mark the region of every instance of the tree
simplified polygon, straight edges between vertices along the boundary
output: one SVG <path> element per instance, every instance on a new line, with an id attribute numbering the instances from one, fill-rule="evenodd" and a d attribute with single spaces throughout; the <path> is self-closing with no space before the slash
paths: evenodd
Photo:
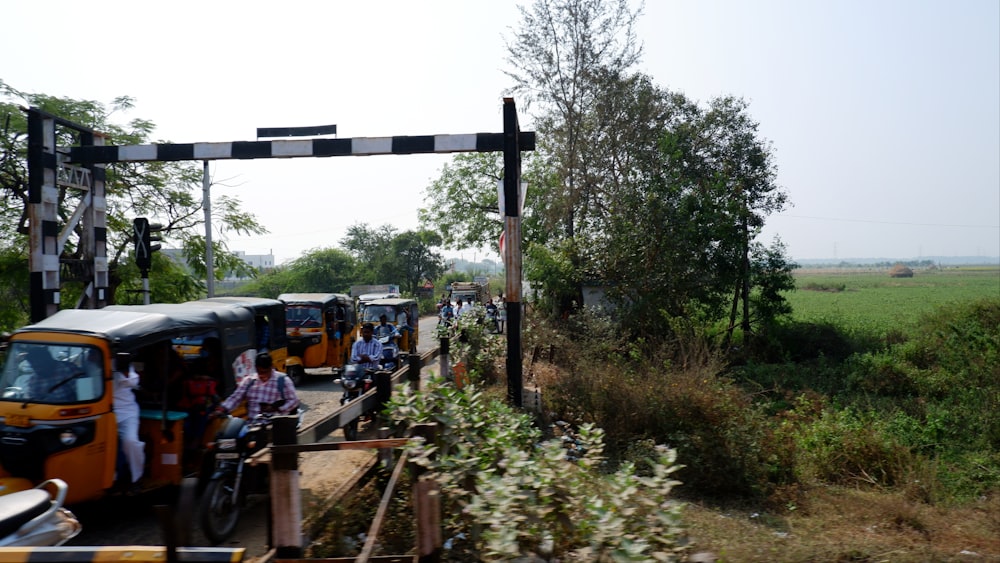
<path id="1" fill-rule="evenodd" d="M 492 247 L 490 243 L 496 241 L 502 228 L 502 218 L 499 214 L 497 186 L 503 175 L 503 153 L 463 153 L 455 156 L 450 164 L 443 165 L 440 175 L 425 190 L 425 197 L 431 201 L 429 207 L 418 209 L 418 217 L 422 226 L 432 227 L 440 233 L 440 245 L 452 249 Z"/>
<path id="2" fill-rule="evenodd" d="M 441 246 L 442 242 L 441 236 L 434 232 L 426 231 L 406 231 L 395 237 L 391 243 L 392 255 L 396 257 L 395 265 L 398 273 L 393 279 L 399 280 L 403 290 L 411 295 L 416 295 L 418 288 L 422 286 L 424 281 L 436 279 L 444 270 L 444 262 L 441 255 L 433 251 L 433 248 Z"/>
<path id="3" fill-rule="evenodd" d="M 425 190 L 425 196 L 430 202 L 429 206 L 418 210 L 422 230 L 435 230 L 441 238 L 440 246 L 454 250 L 466 249 L 497 250 L 499 236 L 503 229 L 503 219 L 500 215 L 498 200 L 498 183 L 503 177 L 503 156 L 499 153 L 464 153 L 455 156 L 450 164 L 446 164 L 438 177 Z M 522 218 L 522 238 L 524 242 L 546 243 L 550 238 L 546 228 L 542 227 L 540 219 L 547 216 L 544 209 L 545 200 L 536 200 L 536 194 L 547 192 L 552 181 L 547 175 L 550 168 L 532 153 L 522 153 L 522 179 L 528 186 Z"/>
<path id="4" fill-rule="evenodd" d="M 348 228 L 347 232 L 340 242 L 341 246 L 354 258 L 358 266 L 356 278 L 359 282 L 368 284 L 391 283 L 384 275 L 392 275 L 396 273 L 390 270 L 394 259 L 391 253 L 391 242 L 398 235 L 395 228 L 387 224 L 380 227 L 372 227 L 366 224 L 355 223 Z"/>
<path id="5" fill-rule="evenodd" d="M 587 146 L 595 139 L 594 128 L 601 123 L 593 119 L 591 109 L 602 90 L 602 68 L 626 72 L 640 60 L 642 50 L 634 31 L 634 24 L 642 8 L 631 12 L 627 0 L 537 0 L 531 10 L 521 7 L 521 25 L 507 45 L 509 69 L 506 74 L 514 80 L 513 92 L 526 96 L 526 108 L 536 104 L 541 111 L 536 117 L 539 139 L 538 150 L 547 155 L 555 181 L 541 197 L 549 199 L 546 205 L 548 223 L 565 243 L 560 245 L 575 270 L 589 270 L 587 261 L 590 238 L 597 232 L 590 221 L 588 204 L 592 201 L 598 185 L 590 181 L 601 176 L 592 172 L 593 166 L 585 157 Z M 577 284 L 573 290 L 560 296 L 553 296 L 562 311 L 582 302 L 582 290 Z"/>
<path id="6" fill-rule="evenodd" d="M 204 218 L 199 197 L 202 175 L 200 167 L 184 162 L 110 163 L 106 172 L 107 224 L 107 244 L 110 302 L 115 302 L 119 284 L 133 285 L 124 275 L 137 275 L 137 271 L 125 267 L 132 259 L 132 218 L 145 216 L 164 225 L 163 237 L 187 249 L 204 248 Z M 28 226 L 27 213 L 28 190 L 26 117 L 19 106 L 31 106 L 105 134 L 107 144 L 122 145 L 149 144 L 155 127 L 151 120 L 133 119 L 122 126 L 113 120 L 116 114 L 132 109 L 133 99 L 126 97 L 115 98 L 108 107 L 97 101 L 71 99 L 19 91 L 0 81 L 0 191 L 3 195 L 0 212 L 0 247 L 24 250 L 26 258 Z M 243 212 L 236 198 L 220 198 L 213 206 L 213 223 L 219 231 L 219 238 L 213 237 L 220 272 L 244 268 L 242 261 L 228 252 L 224 241 L 226 233 L 261 234 L 267 232 L 250 213 Z M 59 216 L 65 221 L 81 196 L 72 190 L 59 188 Z M 173 289 L 172 298 L 181 299 L 199 297 L 204 288 L 201 283 L 169 284 Z M 82 282 L 67 274 L 62 280 L 63 303 L 74 303 L 72 297 L 82 290 Z M 69 240 L 60 260 L 71 264 L 82 257 L 80 246 Z M 59 128 L 57 132 L 59 147 L 78 143 L 71 131 Z M 206 271 L 202 253 L 188 255 L 189 262 L 200 272 Z M 154 270 L 158 276 L 171 279 L 185 271 L 176 265 L 177 271 Z M 158 259 L 154 268 L 174 268 L 173 262 Z M 74 270 L 63 268 L 70 275 Z M 81 232 L 77 226 L 77 241 Z"/>

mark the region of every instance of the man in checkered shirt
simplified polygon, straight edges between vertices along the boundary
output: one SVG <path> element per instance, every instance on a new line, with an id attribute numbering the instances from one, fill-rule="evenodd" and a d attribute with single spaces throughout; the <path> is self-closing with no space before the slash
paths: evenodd
<path id="1" fill-rule="evenodd" d="M 359 364 L 364 369 L 378 369 L 380 366 L 379 362 L 382 355 L 382 345 L 377 339 L 373 338 L 374 332 L 374 327 L 372 323 L 368 322 L 362 325 L 361 333 L 362 338 L 356 341 L 352 347 L 352 352 L 350 360 L 351 363 Z"/>
<path id="2" fill-rule="evenodd" d="M 262 412 L 276 414 L 288 414 L 296 409 L 299 403 L 291 378 L 273 368 L 273 361 L 270 355 L 266 353 L 257 354 L 255 362 L 256 374 L 244 378 L 235 391 L 216 408 L 215 415 L 220 416 L 232 411 L 236 407 L 245 400 L 247 404 L 247 418 L 252 419 Z M 279 406 L 273 404 L 283 399 L 284 403 Z M 283 383 L 278 382 L 283 379 Z"/>

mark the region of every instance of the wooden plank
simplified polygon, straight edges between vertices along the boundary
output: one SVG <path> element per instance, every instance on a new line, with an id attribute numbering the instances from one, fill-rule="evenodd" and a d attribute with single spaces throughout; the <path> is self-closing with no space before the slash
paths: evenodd
<path id="1" fill-rule="evenodd" d="M 371 559 L 377 538 L 386 515 L 389 503 L 392 499 L 395 487 L 399 479 L 406 464 L 407 458 L 405 451 L 400 457 L 388 482 L 383 493 L 378 509 L 368 532 L 365 543 L 357 559 L 357 563 L 366 563 Z"/>

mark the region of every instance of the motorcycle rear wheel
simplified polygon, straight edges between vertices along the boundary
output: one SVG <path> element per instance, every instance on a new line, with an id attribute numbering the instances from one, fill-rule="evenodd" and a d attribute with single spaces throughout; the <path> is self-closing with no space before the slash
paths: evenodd
<path id="1" fill-rule="evenodd" d="M 238 498 L 234 501 L 233 489 L 235 485 L 236 474 L 228 473 L 209 481 L 202 496 L 201 505 L 201 519 L 202 529 L 206 537 L 215 545 L 221 543 L 230 537 L 235 531 L 240 515 L 241 509 Z"/>

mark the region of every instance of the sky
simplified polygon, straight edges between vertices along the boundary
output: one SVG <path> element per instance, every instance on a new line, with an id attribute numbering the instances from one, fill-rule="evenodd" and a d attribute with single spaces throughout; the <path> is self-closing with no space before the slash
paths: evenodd
<path id="1" fill-rule="evenodd" d="M 724 95 L 742 97 L 774 155 L 778 185 L 789 194 L 790 208 L 769 218 L 760 240 L 768 245 L 778 236 L 792 260 L 873 258 L 912 259 L 939 256 L 1000 257 L 1000 1 L 979 0 L 647 0 L 636 29 L 644 51 L 639 68 L 660 86 L 702 103 Z M 0 54 L 0 80 L 19 90 L 108 103 L 117 96 L 133 96 L 136 105 L 120 119 L 146 118 L 156 124 L 154 140 L 179 143 L 256 140 L 256 128 L 337 124 L 339 138 L 502 132 L 502 99 L 508 86 L 505 40 L 520 23 L 516 2 L 459 0 L 284 1 L 175 0 L 168 3 L 50 0 L 42 5 L 32 0 L 4 2 Z M 427 204 L 425 189 L 453 155 L 383 156 L 212 161 L 212 195 L 237 197 L 271 232 L 251 237 L 224 234 L 229 249 L 274 256 L 279 265 L 314 249 L 337 246 L 351 224 L 392 225 L 400 231 L 418 228 L 417 209 Z M 444 253 L 474 260 L 495 256 L 496 248 Z M 521 130 L 533 131 L 531 114 L 518 105 Z"/>

